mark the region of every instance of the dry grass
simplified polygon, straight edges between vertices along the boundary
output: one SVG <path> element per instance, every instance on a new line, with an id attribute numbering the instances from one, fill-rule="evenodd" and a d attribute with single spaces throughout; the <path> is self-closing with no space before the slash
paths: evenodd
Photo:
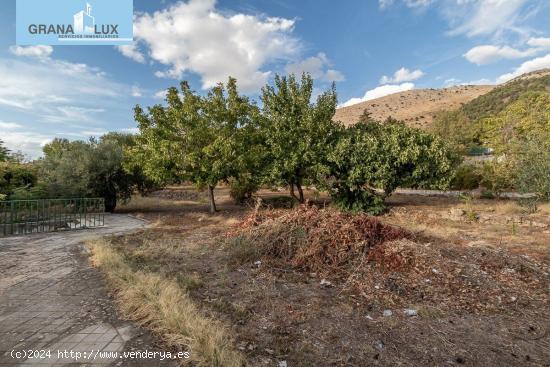
<path id="1" fill-rule="evenodd" d="M 321 222 L 306 231 L 302 221 L 315 222 L 318 216 L 295 215 L 294 230 L 289 232 L 289 223 L 277 226 L 281 217 L 292 218 L 297 209 L 261 210 L 251 215 L 231 203 L 224 188 L 217 191 L 221 212 L 216 215 L 208 215 L 206 206 L 197 201 L 186 205 L 179 199 L 189 194 L 172 189 L 145 203 L 151 211 L 132 215 L 142 215 L 155 224 L 142 231 L 109 239 L 109 249 L 120 255 L 134 273 L 154 274 L 161 280 L 171 279 L 208 319 L 219 325 L 231 325 L 233 344 L 251 366 L 276 366 L 284 360 L 288 366 L 335 366 L 473 365 L 494 366 L 512 365 L 539 366 L 549 361 L 548 272 L 550 229 L 519 223 L 513 234 L 511 220 L 528 217 L 539 223 L 549 221 L 542 213 L 550 207 L 539 206 L 539 213 L 526 215 L 514 201 L 475 199 L 470 208 L 480 215 L 478 221 L 470 221 L 466 216 L 455 218 L 449 215 L 451 210 L 462 207 L 465 203 L 455 198 L 438 198 L 415 196 L 391 196 L 391 213 L 377 219 L 383 224 L 400 226 L 415 234 L 412 240 L 387 241 L 372 247 L 365 243 L 365 252 L 346 262 L 348 252 L 354 252 L 353 221 L 340 219 L 338 228 L 325 228 Z M 276 249 L 294 252 L 292 244 L 305 245 L 315 232 L 318 244 L 335 242 L 336 253 L 313 245 L 311 257 L 350 269 L 339 275 L 329 266 L 302 267 L 278 252 L 270 256 L 273 243 L 268 237 L 292 239 L 297 243 L 284 242 Z M 234 238 L 248 231 L 253 232 L 231 247 L 220 236 L 229 231 Z M 261 199 L 281 197 L 281 192 L 261 191 Z M 152 292 L 139 298 L 152 302 L 159 296 Z M 418 310 L 418 316 L 404 316 L 404 308 Z M 392 310 L 393 316 L 383 317 L 384 310 Z M 347 233 L 348 240 L 341 242 L 341 235 Z M 185 335 L 179 341 L 189 345 Z M 145 284 L 149 289 L 159 286 Z"/>
<path id="2" fill-rule="evenodd" d="M 204 316 L 186 293 L 179 287 L 177 282 L 152 273 L 134 270 L 125 260 L 123 256 L 112 248 L 110 244 L 104 240 L 89 242 L 92 253 L 92 260 L 93 264 L 103 270 L 111 287 L 115 290 L 117 302 L 123 314 L 127 317 L 150 329 L 164 341 L 168 347 L 178 349 L 184 345 L 188 347 L 190 354 L 190 358 L 200 366 L 216 366 L 239 367 L 245 364 L 243 356 L 232 348 L 232 340 L 226 327 L 220 322 L 211 318 Z"/>

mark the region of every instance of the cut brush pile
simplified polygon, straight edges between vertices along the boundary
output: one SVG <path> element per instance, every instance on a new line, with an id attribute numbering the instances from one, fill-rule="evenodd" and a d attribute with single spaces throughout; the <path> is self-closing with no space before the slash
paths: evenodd
<path id="1" fill-rule="evenodd" d="M 303 205 L 289 212 L 262 210 L 255 210 L 228 233 L 230 250 L 242 263 L 258 257 L 275 260 L 282 260 L 301 270 L 325 273 L 341 272 L 345 268 L 368 253 L 369 249 L 386 242 L 411 237 L 410 233 L 402 229 L 384 224 L 374 217 L 364 214 L 356 215 L 344 213 L 334 209 L 320 209 L 315 206 Z"/>
<path id="2" fill-rule="evenodd" d="M 517 256 L 500 249 L 486 248 L 469 248 L 448 243 L 416 243 L 413 234 L 401 228 L 385 224 L 378 219 L 365 215 L 346 214 L 334 209 L 320 209 L 314 206 L 301 206 L 289 212 L 262 210 L 256 209 L 229 232 L 227 244 L 231 259 L 239 264 L 261 260 L 269 268 L 284 268 L 313 273 L 317 276 L 333 280 L 335 284 L 371 305 L 381 307 L 419 304 L 445 309 L 455 309 L 483 311 L 494 311 L 501 309 L 536 307 L 549 302 L 550 268 L 525 256 Z"/>

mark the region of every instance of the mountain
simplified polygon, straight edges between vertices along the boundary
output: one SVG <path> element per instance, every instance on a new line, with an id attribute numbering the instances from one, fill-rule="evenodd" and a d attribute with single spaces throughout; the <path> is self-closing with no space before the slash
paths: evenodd
<path id="1" fill-rule="evenodd" d="M 432 124 L 434 116 L 441 111 L 460 110 L 472 121 L 485 117 L 495 115 L 502 111 L 506 106 L 515 101 L 526 92 L 550 91 L 550 69 L 543 69 L 519 76 L 505 83 L 496 86 L 490 85 L 468 85 L 439 89 L 419 89 L 401 92 L 337 109 L 333 119 L 348 125 L 356 123 L 366 108 L 370 113 L 372 117 L 378 120 L 384 120 L 390 116 L 399 120 L 405 121 L 409 126 L 427 128 Z"/>
<path id="2" fill-rule="evenodd" d="M 406 122 L 409 126 L 425 128 L 430 125 L 436 113 L 443 110 L 454 110 L 482 95 L 491 91 L 495 87 L 490 85 L 466 85 L 440 89 L 418 89 L 397 93 L 345 107 L 337 109 L 333 120 L 340 121 L 346 125 L 356 123 L 366 108 L 370 112 L 372 117 L 378 120 L 384 120 L 388 117 L 392 117 Z"/>
<path id="3" fill-rule="evenodd" d="M 476 98 L 464 105 L 461 110 L 471 121 L 475 121 L 481 118 L 496 115 L 503 110 L 509 105 L 519 99 L 525 92 L 550 92 L 550 69 L 545 69 L 525 74 L 500 85 L 499 85 L 487 93 Z"/>

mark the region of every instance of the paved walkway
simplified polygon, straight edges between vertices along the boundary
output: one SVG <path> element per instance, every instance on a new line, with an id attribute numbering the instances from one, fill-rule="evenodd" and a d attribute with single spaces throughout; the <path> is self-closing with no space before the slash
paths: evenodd
<path id="1" fill-rule="evenodd" d="M 106 215 L 105 227 L 89 230 L 30 235 L 0 239 L 0 366 L 87 366 L 170 366 L 176 363 L 154 359 L 124 358 L 123 352 L 161 351 L 154 344 L 151 337 L 147 332 L 119 319 L 112 303 L 103 286 L 103 280 L 98 271 L 89 265 L 83 241 L 96 236 L 128 232 L 145 226 L 142 221 L 123 215 Z M 30 356 L 29 351 L 40 351 Z"/>

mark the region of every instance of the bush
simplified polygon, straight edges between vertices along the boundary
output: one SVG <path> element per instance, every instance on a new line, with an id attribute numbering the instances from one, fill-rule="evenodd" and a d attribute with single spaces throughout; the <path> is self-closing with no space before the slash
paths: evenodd
<path id="1" fill-rule="evenodd" d="M 341 208 L 355 212 L 361 211 L 373 214 L 381 214 L 384 210 L 384 200 L 399 187 L 408 187 L 412 188 L 425 187 L 444 189 L 448 187 L 451 178 L 460 159 L 441 139 L 420 130 L 408 127 L 402 123 L 392 120 L 381 123 L 371 120 L 360 122 L 343 130 L 327 159 L 330 166 L 330 174 L 324 181 L 336 205 Z"/>
<path id="2" fill-rule="evenodd" d="M 230 197 L 234 200 L 236 204 L 242 204 L 246 202 L 252 198 L 253 194 L 257 191 L 259 187 L 257 183 L 253 180 L 247 177 L 241 177 L 238 179 L 230 181 Z"/>
<path id="3" fill-rule="evenodd" d="M 520 192 L 525 193 L 535 194 L 538 201 L 550 201 L 550 143 L 538 141 L 533 140 L 526 143 L 519 159 L 517 171 L 516 184 Z"/>
<path id="4" fill-rule="evenodd" d="M 37 176 L 35 167 L 29 164 L 24 164 L 7 160 L 6 162 L 0 162 L 0 194 L 3 195 L 5 200 L 28 199 L 33 199 L 38 192 L 34 188 L 37 184 Z"/>
<path id="5" fill-rule="evenodd" d="M 373 195 L 369 192 L 358 190 L 353 191 L 347 190 L 340 190 L 332 194 L 333 203 L 337 208 L 355 213 L 364 212 L 371 215 L 380 215 L 384 213 L 387 208 L 382 197 Z"/>
<path id="6" fill-rule="evenodd" d="M 483 164 L 481 172 L 482 177 L 480 185 L 489 192 L 498 197 L 503 192 L 507 190 L 514 190 L 514 172 L 515 170 L 511 162 L 507 161 L 497 162 L 499 161 L 493 161 L 491 162 L 487 162 Z"/>
<path id="7" fill-rule="evenodd" d="M 479 168 L 473 165 L 469 164 L 463 164 L 458 167 L 452 180 L 450 185 L 451 189 L 456 190 L 472 190 L 477 189 L 480 185 L 483 178 L 482 174 Z"/>

